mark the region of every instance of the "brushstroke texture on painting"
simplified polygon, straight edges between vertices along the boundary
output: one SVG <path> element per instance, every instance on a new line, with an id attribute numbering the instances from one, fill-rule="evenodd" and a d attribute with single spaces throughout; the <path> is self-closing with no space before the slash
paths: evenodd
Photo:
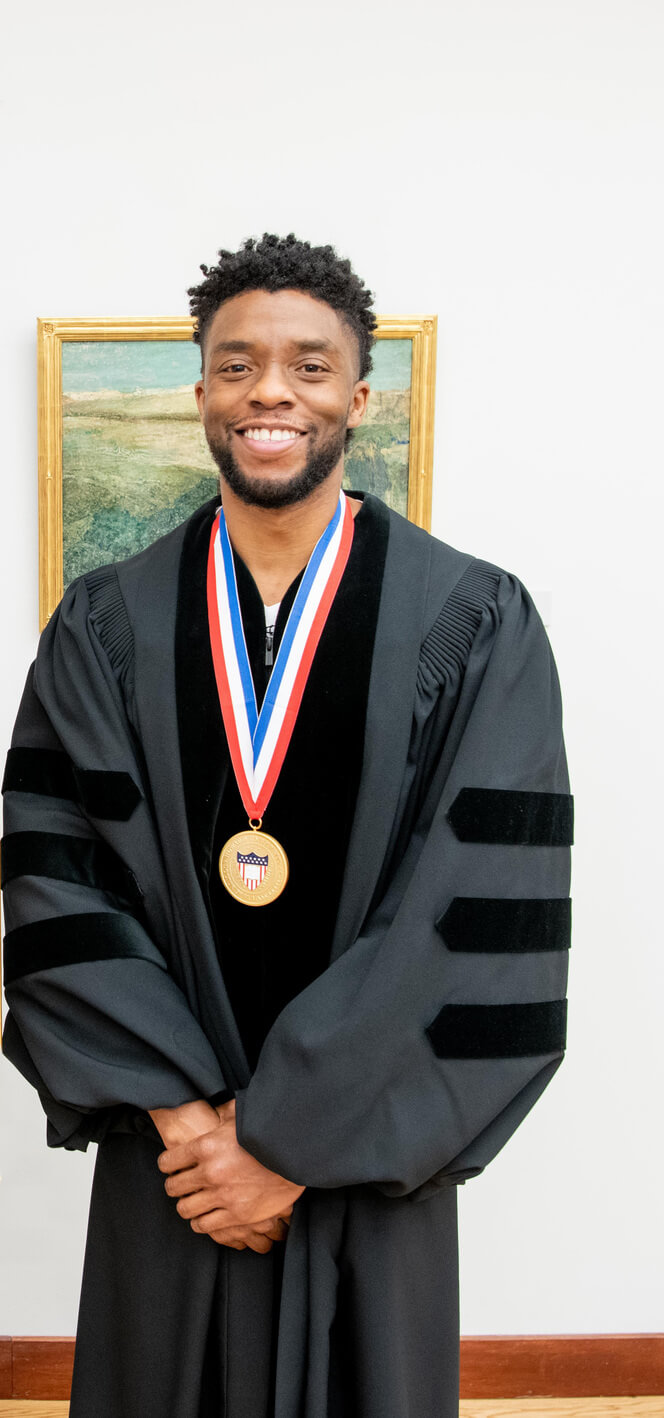
<path id="1" fill-rule="evenodd" d="M 198 417 L 192 387 L 199 374 L 200 351 L 187 341 L 67 341 L 62 348 L 64 585 L 97 565 L 131 556 L 180 523 L 217 491 L 217 475 Z M 411 342 L 406 340 L 377 340 L 373 356 L 372 391 L 364 425 L 358 430 L 346 458 L 345 487 L 376 493 L 392 508 L 407 515 Z"/>

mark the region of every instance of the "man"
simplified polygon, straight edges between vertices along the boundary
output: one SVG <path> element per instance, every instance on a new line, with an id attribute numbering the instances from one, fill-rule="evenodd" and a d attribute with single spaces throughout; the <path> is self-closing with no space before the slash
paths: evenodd
<path id="1" fill-rule="evenodd" d="M 5 773 L 6 1053 L 41 1093 L 51 1145 L 98 1146 L 78 1328 L 71 1418 L 452 1418 L 458 1407 L 457 1186 L 488 1164 L 542 1092 L 564 1056 L 571 822 L 557 679 L 547 638 L 528 594 L 514 576 L 436 541 L 371 498 L 341 494 L 345 444 L 365 412 L 374 320 L 369 292 L 332 249 L 268 235 L 220 258 L 191 295 L 203 365 L 195 396 L 221 479 L 222 508 L 213 502 L 138 557 L 84 576 L 68 590 L 45 632 L 26 688 Z"/>

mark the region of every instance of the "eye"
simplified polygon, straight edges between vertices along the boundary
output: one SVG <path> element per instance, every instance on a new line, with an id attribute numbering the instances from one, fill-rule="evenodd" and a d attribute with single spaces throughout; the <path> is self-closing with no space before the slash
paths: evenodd
<path id="1" fill-rule="evenodd" d="M 300 367 L 305 373 L 320 373 L 325 372 L 325 366 L 315 361 L 308 361 Z"/>
<path id="2" fill-rule="evenodd" d="M 232 374 L 241 373 L 249 367 L 241 362 L 234 362 L 223 366 L 219 372 Z"/>

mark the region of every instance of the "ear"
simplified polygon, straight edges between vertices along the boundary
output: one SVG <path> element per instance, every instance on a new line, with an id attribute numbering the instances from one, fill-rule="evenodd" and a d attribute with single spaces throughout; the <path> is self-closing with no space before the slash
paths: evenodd
<path id="1" fill-rule="evenodd" d="M 205 409 L 205 388 L 204 381 L 202 378 L 195 383 L 194 390 L 199 415 L 203 420 Z"/>
<path id="2" fill-rule="evenodd" d="M 366 411 L 370 390 L 370 384 L 365 380 L 361 380 L 355 384 L 348 416 L 347 423 L 347 428 L 356 428 L 362 421 Z"/>

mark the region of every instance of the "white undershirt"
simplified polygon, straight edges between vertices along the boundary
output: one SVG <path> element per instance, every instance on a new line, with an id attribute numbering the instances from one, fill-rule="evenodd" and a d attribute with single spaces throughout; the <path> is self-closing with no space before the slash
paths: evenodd
<path id="1" fill-rule="evenodd" d="M 280 601 L 270 606 L 264 605 L 265 619 L 266 627 L 275 626 L 280 604 Z"/>

